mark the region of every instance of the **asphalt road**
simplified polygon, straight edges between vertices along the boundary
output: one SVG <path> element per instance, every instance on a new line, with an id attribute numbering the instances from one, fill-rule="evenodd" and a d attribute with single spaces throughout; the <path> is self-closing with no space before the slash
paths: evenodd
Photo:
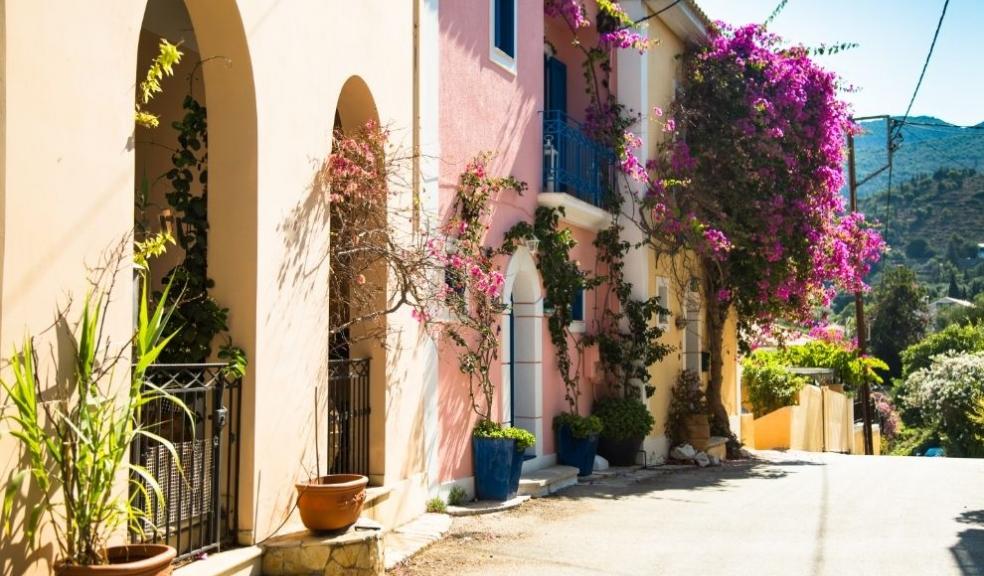
<path id="1" fill-rule="evenodd" d="M 394 571 L 399 576 L 420 575 L 730 575 L 984 575 L 984 460 L 852 456 L 848 455 L 760 452 L 757 459 L 715 468 L 645 473 L 571 488 L 556 496 L 528 502 L 518 510 L 490 515 L 456 519 L 450 536 Z"/>

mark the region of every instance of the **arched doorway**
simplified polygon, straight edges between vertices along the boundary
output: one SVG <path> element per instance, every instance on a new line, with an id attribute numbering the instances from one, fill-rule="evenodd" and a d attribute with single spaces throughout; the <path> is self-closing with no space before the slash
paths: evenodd
<path id="1" fill-rule="evenodd" d="M 385 242 L 388 215 L 385 195 L 366 207 L 358 205 L 345 205 L 346 199 L 334 202 L 330 205 L 329 292 L 330 365 L 328 388 L 328 460 L 333 473 L 355 473 L 367 475 L 373 485 L 385 484 L 386 388 L 388 324 L 386 314 L 377 314 L 386 309 L 388 300 L 388 268 L 381 251 L 366 245 L 375 242 Z M 352 75 L 343 85 L 336 105 L 333 128 L 336 147 L 340 138 L 358 138 L 367 134 L 367 122 L 379 123 L 378 112 L 370 89 L 362 78 Z M 340 254 L 362 254 L 344 260 Z M 376 160 L 385 165 L 385 157 Z"/>
<path id="2" fill-rule="evenodd" d="M 137 127 L 134 133 L 135 189 L 138 202 L 134 221 L 148 234 L 167 228 L 176 236 L 193 236 L 196 241 L 175 246 L 152 269 L 151 279 L 159 286 L 161 279 L 181 265 L 204 278 L 203 292 L 215 305 L 214 313 L 224 317 L 226 329 L 217 331 L 207 327 L 215 316 L 183 321 L 182 332 L 191 336 L 207 334 L 181 347 L 183 357 L 168 358 L 182 366 L 161 366 L 152 371 L 163 383 L 181 389 L 179 396 L 195 414 L 196 426 L 184 426 L 169 417 L 170 429 L 160 429 L 177 447 L 184 475 L 161 454 L 135 447 L 134 454 L 146 466 L 155 457 L 155 475 L 165 491 L 166 508 L 149 510 L 161 539 L 176 547 L 186 557 L 214 550 L 224 543 L 251 539 L 255 494 L 254 428 L 256 399 L 254 362 L 241 379 L 222 372 L 212 364 L 227 336 L 252 361 L 256 360 L 257 244 L 257 154 L 255 98 L 250 56 L 236 0 L 148 0 L 136 43 L 136 86 L 142 80 L 162 38 L 178 45 L 184 55 L 173 76 L 162 83 L 163 91 L 142 108 L 159 116 L 158 128 Z M 174 129 L 172 123 L 196 122 L 195 130 Z M 182 150 L 195 158 L 178 164 Z M 160 417 L 170 413 L 163 404 L 156 410 Z"/>
<path id="3" fill-rule="evenodd" d="M 536 444 L 527 450 L 527 456 L 543 456 L 544 423 L 543 418 L 542 368 L 542 329 L 543 305 L 540 279 L 533 257 L 525 247 L 521 247 L 511 256 L 507 269 L 503 299 L 508 308 L 502 322 L 502 395 L 502 421 L 529 431 L 536 437 Z"/>

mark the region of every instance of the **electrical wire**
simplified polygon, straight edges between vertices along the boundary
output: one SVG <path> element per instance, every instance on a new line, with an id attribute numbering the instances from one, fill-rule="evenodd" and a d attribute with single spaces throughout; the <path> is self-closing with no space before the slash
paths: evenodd
<path id="1" fill-rule="evenodd" d="M 905 113 L 902 119 L 902 124 L 906 123 L 907 120 L 922 83 L 933 53 L 950 0 L 945 0 L 931 44 L 916 85 Z M 901 130 L 901 126 L 897 129 Z"/>
<path id="2" fill-rule="evenodd" d="M 682 0 L 674 0 L 672 3 L 661 9 L 634 22 L 634 25 L 637 25 L 650 19 L 655 17 L 679 4 Z"/>

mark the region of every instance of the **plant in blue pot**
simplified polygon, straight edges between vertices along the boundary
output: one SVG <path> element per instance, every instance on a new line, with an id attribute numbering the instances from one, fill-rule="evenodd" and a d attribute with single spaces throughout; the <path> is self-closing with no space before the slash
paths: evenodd
<path id="1" fill-rule="evenodd" d="M 477 497 L 481 500 L 509 500 L 517 494 L 526 449 L 535 444 L 535 437 L 527 430 L 516 427 L 507 427 L 489 420 L 483 420 L 474 428 L 472 441 L 475 472 L 475 485 Z"/>
<path id="2" fill-rule="evenodd" d="M 418 294 L 415 300 L 424 304 L 414 311 L 415 316 L 451 344 L 456 353 L 460 372 L 467 377 L 471 409 L 478 418 L 472 436 L 472 452 L 476 493 L 479 500 L 507 500 L 516 493 L 523 452 L 534 440 L 525 430 L 504 427 L 492 419 L 495 387 L 490 375 L 500 350 L 500 321 L 507 308 L 502 297 L 505 279 L 495 260 L 502 252 L 484 245 L 488 230 L 488 212 L 494 198 L 507 191 L 521 193 L 527 186 L 514 178 L 490 176 L 487 166 L 490 155 L 484 154 L 470 161 L 459 178 L 453 208 L 441 230 L 441 236 L 430 239 L 427 243 L 429 256 L 437 268 L 443 269 L 443 276 L 431 294 Z"/>
<path id="3" fill-rule="evenodd" d="M 554 417 L 553 424 L 556 435 L 557 449 L 557 456 L 560 464 L 577 467 L 579 476 L 586 476 L 592 473 L 599 437 L 603 427 L 601 420 L 595 415 L 584 416 L 571 412 L 563 412 Z"/>

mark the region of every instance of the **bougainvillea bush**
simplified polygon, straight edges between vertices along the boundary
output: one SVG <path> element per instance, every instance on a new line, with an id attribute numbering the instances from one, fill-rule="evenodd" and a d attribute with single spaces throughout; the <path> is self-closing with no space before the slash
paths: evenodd
<path id="1" fill-rule="evenodd" d="M 481 420 L 478 431 L 494 428 L 492 418 L 494 386 L 491 376 L 491 366 L 498 358 L 501 316 L 507 309 L 501 298 L 506 279 L 495 262 L 500 250 L 485 245 L 492 201 L 504 192 L 510 191 L 521 194 L 526 188 L 526 184 L 511 177 L 492 176 L 488 171 L 489 154 L 482 154 L 468 163 L 458 180 L 453 208 L 439 235 L 428 240 L 428 253 L 445 274 L 435 280 L 436 287 L 427 291 L 430 296 L 414 314 L 437 338 L 446 338 L 456 351 L 460 371 L 468 376 L 472 408 Z"/>
<path id="2" fill-rule="evenodd" d="M 647 191 L 637 202 L 636 219 L 659 254 L 688 248 L 700 253 L 711 355 L 711 378 L 707 393 L 717 427 L 727 429 L 727 417 L 721 401 L 723 328 L 730 311 L 735 311 L 743 328 L 782 320 L 804 323 L 812 319 L 814 307 L 827 305 L 839 290 L 854 292 L 868 289 L 862 280 L 885 247 L 881 237 L 867 225 L 862 214 L 847 214 L 841 193 L 843 154 L 846 135 L 857 127 L 850 120 L 847 104 L 839 98 L 837 77 L 814 63 L 805 47 L 786 47 L 760 24 L 733 28 L 719 22 L 707 44 L 684 55 L 684 79 L 680 99 L 669 117 L 653 111 L 668 133 L 659 156 L 648 162 Z"/>
<path id="3" fill-rule="evenodd" d="M 981 440 L 984 429 L 972 419 L 978 401 L 984 394 L 984 351 L 960 354 L 948 353 L 935 357 L 929 367 L 916 370 L 906 379 L 903 392 L 905 404 L 919 409 L 924 423 L 928 428 L 936 430 L 942 439 L 948 455 L 971 457 L 984 456 L 984 444 Z"/>

